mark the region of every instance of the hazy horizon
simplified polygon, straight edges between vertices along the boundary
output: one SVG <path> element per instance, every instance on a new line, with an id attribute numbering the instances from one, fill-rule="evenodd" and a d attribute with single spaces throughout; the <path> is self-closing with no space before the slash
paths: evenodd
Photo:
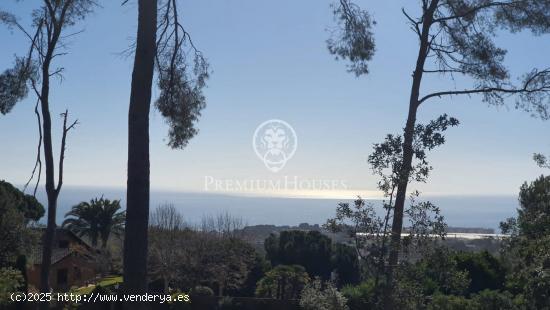
<path id="1" fill-rule="evenodd" d="M 207 105 L 197 125 L 200 132 L 183 151 L 170 150 L 166 145 L 167 127 L 159 113 L 151 112 L 151 187 L 169 190 L 202 192 L 206 177 L 225 180 L 257 180 L 276 181 L 285 176 L 296 176 L 301 179 L 342 181 L 347 185 L 331 190 L 257 192 L 287 197 L 338 198 L 363 192 L 374 193 L 378 179 L 373 175 L 366 161 L 374 143 L 382 142 L 387 133 L 400 133 L 405 122 L 413 67 L 418 43 L 401 12 L 402 6 L 415 15 L 417 6 L 409 1 L 374 2 L 368 6 L 377 22 L 376 26 L 377 52 L 370 65 L 370 75 L 358 78 L 346 71 L 345 63 L 336 61 L 327 50 L 325 42 L 334 23 L 329 1 L 290 1 L 263 3 L 252 0 L 244 0 L 237 3 L 206 0 L 182 2 L 182 17 L 195 43 L 208 58 L 213 71 L 205 92 Z M 136 5 L 131 2 L 124 6 L 115 1 L 104 3 L 75 30 L 86 30 L 69 38 L 69 53 L 55 60 L 54 66 L 65 67 L 63 82 L 52 81 L 51 100 L 55 155 L 58 151 L 61 120 L 58 115 L 68 107 L 71 119 L 79 119 L 79 126 L 68 135 L 64 174 L 64 185 L 111 186 L 126 186 L 128 106 L 132 59 L 121 56 L 135 37 Z M 427 155 L 433 169 L 427 184 L 410 185 L 429 195 L 516 195 L 521 184 L 539 176 L 542 172 L 531 159 L 534 152 L 549 153 L 550 147 L 547 134 L 550 130 L 550 122 L 542 122 L 514 109 L 514 101 L 500 107 L 488 107 L 478 96 L 455 98 L 447 98 L 425 104 L 419 114 L 419 122 L 425 122 L 444 113 L 459 118 L 461 125 L 446 132 L 446 144 Z M 2 147 L 1 177 L 12 183 L 23 184 L 28 178 L 35 163 L 37 135 L 36 120 L 33 112 L 35 96 L 30 96 L 0 120 L 0 140 Z M 252 146 L 253 135 L 258 125 L 269 119 L 281 119 L 293 126 L 299 142 L 296 153 L 279 173 L 269 171 L 255 153 Z M 529 33 L 507 34 L 497 31 L 497 44 L 509 50 L 505 61 L 514 75 L 529 71 L 533 66 L 543 67 L 550 52 L 550 41 L 535 38 Z M 9 68 L 15 54 L 21 55 L 27 51 L 27 37 L 0 26 L 0 37 L 8 43 L 0 51 L 0 68 Z M 0 3 L 0 9 L 12 12 L 27 26 L 34 1 Z M 436 76 L 425 79 L 423 92 L 455 87 L 459 89 L 470 86 L 467 80 L 459 77 L 450 84 Z"/>
<path id="2" fill-rule="evenodd" d="M 322 224 L 330 217 L 334 215 L 336 207 L 339 202 L 352 202 L 355 197 L 351 196 L 347 199 L 332 199 L 265 197 L 256 197 L 216 193 L 182 192 L 151 189 L 151 210 L 164 203 L 172 203 L 183 215 L 186 221 L 192 224 L 198 224 L 203 216 L 215 215 L 227 212 L 233 216 L 242 218 L 245 224 L 250 225 L 264 224 L 293 226 L 301 223 Z M 449 226 L 464 227 L 492 228 L 498 231 L 499 222 L 516 215 L 516 208 L 518 207 L 517 196 L 507 195 L 494 196 L 488 195 L 437 196 L 421 195 L 421 200 L 429 200 L 439 207 Z M 92 198 L 103 196 L 109 199 L 119 199 L 125 208 L 125 189 L 121 187 L 106 187 L 66 186 L 61 192 L 58 203 L 57 220 L 58 226 L 62 221 L 65 213 L 74 205 L 82 201 L 88 201 Z M 46 200 L 44 190 L 39 188 L 37 199 L 43 204 Z M 379 206 L 380 199 L 364 196 L 362 197 Z"/>

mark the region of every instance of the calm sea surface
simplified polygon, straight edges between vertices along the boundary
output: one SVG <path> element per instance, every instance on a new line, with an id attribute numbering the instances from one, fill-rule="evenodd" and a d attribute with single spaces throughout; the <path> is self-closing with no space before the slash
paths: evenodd
<path id="1" fill-rule="evenodd" d="M 352 202 L 332 199 L 273 198 L 247 197 L 212 194 L 151 191 L 151 208 L 164 203 L 172 203 L 180 210 L 188 223 L 198 223 L 203 216 L 228 212 L 233 216 L 242 218 L 247 225 L 265 224 L 284 225 L 296 225 L 301 223 L 320 224 L 324 223 L 326 219 L 334 215 L 335 208 L 339 202 Z M 493 228 L 498 229 L 498 223 L 508 217 L 515 216 L 518 205 L 517 197 L 513 196 L 443 196 L 431 197 L 427 196 L 422 199 L 428 199 L 440 208 L 449 226 Z M 99 188 L 66 186 L 62 190 L 59 198 L 57 220 L 59 224 L 70 207 L 82 201 L 87 201 L 91 198 L 103 195 L 110 199 L 121 199 L 124 206 L 125 190 L 121 188 Z M 45 205 L 45 194 L 41 190 L 36 196 Z M 373 199 L 372 203 L 380 204 Z"/>

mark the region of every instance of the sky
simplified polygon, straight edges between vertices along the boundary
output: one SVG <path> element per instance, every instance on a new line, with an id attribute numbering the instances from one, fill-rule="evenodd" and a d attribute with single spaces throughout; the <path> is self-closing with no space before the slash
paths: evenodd
<path id="1" fill-rule="evenodd" d="M 375 196 L 377 177 L 373 176 L 366 161 L 374 143 L 381 142 L 387 133 L 400 133 L 405 123 L 413 68 L 417 49 L 416 38 L 400 11 L 403 6 L 412 14 L 418 13 L 413 1 L 358 1 L 362 6 L 368 8 L 377 22 L 375 29 L 376 53 L 370 65 L 370 74 L 358 78 L 346 71 L 346 63 L 335 60 L 325 47 L 329 32 L 334 25 L 330 1 L 312 0 L 259 1 L 255 0 L 183 0 L 180 11 L 185 27 L 209 61 L 212 71 L 205 94 L 207 105 L 197 125 L 200 131 L 184 150 L 173 150 L 166 146 L 167 127 L 161 115 L 153 109 L 151 115 L 151 185 L 153 189 L 200 193 L 213 190 L 205 184 L 210 180 L 220 180 L 224 185 L 220 191 L 231 194 L 276 195 L 288 197 L 303 196 L 318 198 L 352 197 L 356 195 Z M 126 182 L 127 118 L 133 57 L 122 55 L 136 37 L 137 7 L 134 0 L 121 7 L 121 1 L 105 1 L 84 21 L 70 30 L 83 32 L 68 39 L 68 54 L 57 59 L 55 66 L 64 68 L 62 81 L 53 82 L 51 93 L 52 111 L 57 150 L 62 123 L 59 114 L 68 109 L 71 118 L 79 119 L 79 126 L 68 136 L 64 182 L 70 186 L 124 187 Z M 516 110 L 513 102 L 501 107 L 487 106 L 478 96 L 427 101 L 419 110 L 419 121 L 424 122 L 446 113 L 459 119 L 461 126 L 447 130 L 447 143 L 428 155 L 434 169 L 428 183 L 412 186 L 432 195 L 516 195 L 521 184 L 544 173 L 531 159 L 534 152 L 550 153 L 550 123 L 531 118 L 527 113 Z M 24 184 L 29 176 L 36 156 L 37 126 L 33 109 L 36 98 L 30 96 L 15 107 L 11 113 L 0 117 L 0 178 L 16 184 Z M 258 125 L 269 119 L 281 119 L 293 126 L 299 142 L 296 152 L 281 171 L 275 173 L 267 169 L 252 149 L 252 137 Z M 535 67 L 548 67 L 550 51 L 548 36 L 536 37 L 527 32 L 516 34 L 499 33 L 496 42 L 507 49 L 506 63 L 515 77 Z M 235 190 L 234 184 L 244 180 L 280 181 L 286 178 L 310 181 L 325 180 L 340 182 L 340 186 L 320 190 L 315 188 L 290 191 Z M 0 71 L 10 67 L 16 54 L 23 55 L 29 44 L 21 33 L 1 27 Z M 36 1 L 1 1 L 0 9 L 15 13 L 25 25 Z M 468 79 L 458 79 L 453 84 L 439 78 L 425 79 L 423 92 L 472 86 Z"/>

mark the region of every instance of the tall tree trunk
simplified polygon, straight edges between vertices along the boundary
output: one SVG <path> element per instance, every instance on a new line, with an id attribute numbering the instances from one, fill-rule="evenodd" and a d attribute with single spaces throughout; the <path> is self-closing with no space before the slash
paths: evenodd
<path id="1" fill-rule="evenodd" d="M 136 47 L 131 86 L 128 127 L 127 206 L 124 247 L 124 287 L 126 292 L 133 293 L 143 293 L 147 291 L 147 257 L 150 173 L 149 148 L 149 118 L 152 83 L 156 50 L 157 6 L 157 0 L 139 0 L 138 9 L 138 26 Z"/>
<path id="2" fill-rule="evenodd" d="M 42 66 L 42 83 L 40 97 L 41 109 L 43 121 L 43 138 L 46 180 L 46 190 L 48 203 L 47 210 L 47 226 L 43 241 L 42 257 L 40 279 L 40 291 L 46 293 L 50 291 L 49 280 L 49 276 L 53 243 L 56 226 L 56 214 L 58 193 L 55 187 L 54 173 L 55 175 L 52 142 L 52 138 L 51 119 L 49 107 L 49 81 L 50 75 L 49 68 L 53 51 L 53 47 L 49 47 L 48 53 L 45 57 L 45 61 Z"/>
<path id="3" fill-rule="evenodd" d="M 419 102 L 420 88 L 424 69 L 424 65 L 429 51 L 429 34 L 434 12 L 438 4 L 439 0 L 432 0 L 424 13 L 420 38 L 420 44 L 415 69 L 413 75 L 413 81 L 410 94 L 409 109 L 404 135 L 402 165 L 397 189 L 392 228 L 388 266 L 386 275 L 387 277 L 385 300 L 385 309 L 395 309 L 393 292 L 394 272 L 398 264 L 405 203 L 408 185 L 414 153 L 413 148 L 414 133 L 416 122 L 417 111 L 419 106 Z"/>

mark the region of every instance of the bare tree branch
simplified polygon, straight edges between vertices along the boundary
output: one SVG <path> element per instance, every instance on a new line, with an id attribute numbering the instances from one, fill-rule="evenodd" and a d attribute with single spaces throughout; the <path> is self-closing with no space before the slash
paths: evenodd
<path id="1" fill-rule="evenodd" d="M 419 25 L 423 22 L 419 21 L 416 21 L 410 16 L 408 14 L 405 10 L 406 9 L 402 8 L 402 12 L 412 25 L 414 27 L 413 30 L 418 34 L 416 35 L 421 36 L 421 31 Z"/>
<path id="2" fill-rule="evenodd" d="M 41 157 L 42 137 L 43 139 L 42 130 L 41 117 L 38 108 L 41 99 L 37 99 L 34 111 L 37 117 L 38 128 L 39 136 L 37 149 L 37 153 L 35 165 L 33 169 L 30 177 L 24 187 L 23 192 L 25 192 L 28 186 L 34 177 L 35 173 L 38 168 L 38 175 L 35 186 L 33 192 L 33 196 L 36 196 L 37 189 L 41 178 L 42 164 Z"/>
<path id="3" fill-rule="evenodd" d="M 458 90 L 454 90 L 435 92 L 427 95 L 423 97 L 419 100 L 418 105 L 431 98 L 436 97 L 440 98 L 444 96 L 462 95 L 477 94 L 490 93 L 515 94 L 535 93 L 542 92 L 550 92 L 550 82 L 544 83 L 535 87 L 531 87 L 532 82 L 538 78 L 550 75 L 550 69 L 546 69 L 538 72 L 525 81 L 524 85 L 520 88 L 505 88 L 497 86 L 493 87 L 483 87 L 474 89 Z"/>
<path id="4" fill-rule="evenodd" d="M 60 115 L 63 117 L 63 127 L 61 144 L 61 148 L 59 162 L 59 169 L 58 182 L 56 190 L 57 193 L 59 193 L 61 189 L 63 182 L 63 170 L 65 154 L 66 146 L 66 141 L 67 133 L 72 129 L 78 124 L 78 120 L 76 120 L 68 126 L 67 127 L 68 111 L 67 109 L 65 112 Z"/>

